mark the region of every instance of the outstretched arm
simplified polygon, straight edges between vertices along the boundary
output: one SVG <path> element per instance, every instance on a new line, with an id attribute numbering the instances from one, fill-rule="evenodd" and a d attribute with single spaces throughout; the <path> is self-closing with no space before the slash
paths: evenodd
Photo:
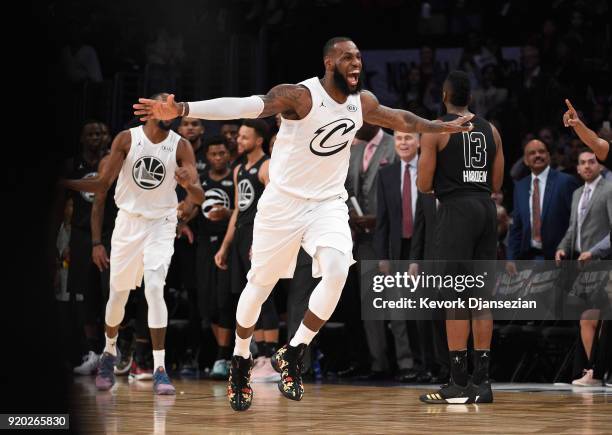
<path id="1" fill-rule="evenodd" d="M 130 131 L 123 131 L 117 135 L 112 144 L 110 154 L 107 162 L 100 170 L 98 177 L 76 180 L 63 180 L 59 183 L 67 188 L 78 191 L 90 192 L 98 194 L 107 192 L 110 187 L 117 177 L 130 147 L 131 135 Z"/>
<path id="2" fill-rule="evenodd" d="M 140 98 L 138 103 L 133 105 L 135 115 L 143 121 L 150 119 L 168 120 L 181 116 L 212 120 L 220 120 L 244 118 L 261 118 L 271 116 L 280 113 L 294 113 L 301 117 L 305 116 L 310 111 L 311 99 L 308 89 L 300 85 L 282 84 L 274 87 L 265 95 L 240 98 L 226 97 L 194 102 L 176 102 L 174 95 L 169 95 L 165 101 Z"/>
<path id="3" fill-rule="evenodd" d="M 473 126 L 469 122 L 474 115 L 463 116 L 448 122 L 444 122 L 437 120 L 433 121 L 422 118 L 409 111 L 394 109 L 381 105 L 373 93 L 366 91 L 362 91 L 361 96 L 363 119 L 368 123 L 406 133 L 414 132 L 425 133 L 454 133 L 468 131 L 472 130 Z"/>
<path id="4" fill-rule="evenodd" d="M 597 134 L 586 126 L 579 117 L 577 112 L 572 105 L 570 101 L 566 98 L 565 102 L 568 108 L 568 109 L 563 116 L 564 127 L 572 127 L 582 142 L 586 144 L 596 155 L 599 160 L 604 161 L 608 157 L 610 146 L 609 142 L 597 136 Z"/>

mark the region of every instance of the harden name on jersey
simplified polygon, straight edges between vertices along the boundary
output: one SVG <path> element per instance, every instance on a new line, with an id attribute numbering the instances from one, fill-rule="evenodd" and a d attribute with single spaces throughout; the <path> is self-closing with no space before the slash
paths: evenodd
<path id="1" fill-rule="evenodd" d="M 487 181 L 487 171 L 464 170 L 463 173 L 463 181 L 466 182 L 481 182 L 483 183 Z"/>

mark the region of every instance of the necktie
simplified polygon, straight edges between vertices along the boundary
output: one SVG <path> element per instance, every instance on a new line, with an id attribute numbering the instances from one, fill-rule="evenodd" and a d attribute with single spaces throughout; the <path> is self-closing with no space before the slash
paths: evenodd
<path id="1" fill-rule="evenodd" d="M 374 153 L 376 149 L 376 145 L 374 143 L 370 142 L 371 143 L 368 143 L 364 152 L 363 163 L 363 172 L 366 172 L 369 166 L 369 164 Z"/>
<path id="2" fill-rule="evenodd" d="M 411 182 L 410 165 L 407 164 L 405 167 L 405 171 L 402 190 L 402 207 L 403 223 L 402 227 L 403 238 L 411 238 L 413 233 L 412 201 L 412 193 Z"/>
<path id="3" fill-rule="evenodd" d="M 532 221 L 533 225 L 532 232 L 532 239 L 538 242 L 541 242 L 541 220 L 540 199 L 539 180 L 536 176 L 533 181 L 532 209 Z"/>
<path id="4" fill-rule="evenodd" d="M 590 199 L 590 194 L 591 190 L 589 186 L 585 186 L 584 193 L 583 191 L 583 196 L 580 208 L 580 213 L 579 224 L 582 225 L 585 216 L 588 208 L 588 206 Z"/>

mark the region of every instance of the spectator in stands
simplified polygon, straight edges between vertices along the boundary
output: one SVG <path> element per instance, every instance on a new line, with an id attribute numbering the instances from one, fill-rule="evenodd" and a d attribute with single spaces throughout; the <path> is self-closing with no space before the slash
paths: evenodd
<path id="1" fill-rule="evenodd" d="M 541 68 L 538 48 L 532 45 L 525 45 L 521 51 L 521 68 L 514 77 L 512 91 L 516 96 L 521 122 L 522 130 L 532 130 L 536 126 L 546 124 L 550 119 L 547 115 L 550 111 L 550 107 L 554 107 L 550 102 L 550 98 L 547 92 L 549 78 L 545 72 Z"/>
<path id="2" fill-rule="evenodd" d="M 497 86 L 497 71 L 495 65 L 490 64 L 483 67 L 481 74 L 482 76 L 481 85 L 475 89 L 472 95 L 472 105 L 476 114 L 488 118 L 490 111 L 501 105 L 506 101 L 508 94 L 508 90 Z"/>
<path id="3" fill-rule="evenodd" d="M 90 82 L 97 83 L 103 81 L 102 73 L 97 53 L 94 47 L 83 42 L 79 25 L 76 23 L 72 23 L 67 30 L 69 31 L 67 44 L 61 49 L 61 62 L 65 73 L 71 82 L 75 83 Z"/>

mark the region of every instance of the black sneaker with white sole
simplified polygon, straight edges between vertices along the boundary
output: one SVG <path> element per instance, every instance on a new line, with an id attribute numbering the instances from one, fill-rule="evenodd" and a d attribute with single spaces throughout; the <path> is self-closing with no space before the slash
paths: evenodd
<path id="1" fill-rule="evenodd" d="M 486 381 L 478 385 L 474 384 L 471 384 L 473 389 L 474 399 L 474 403 L 493 403 L 493 395 L 490 382 Z"/>
<path id="2" fill-rule="evenodd" d="M 467 386 L 461 386 L 451 382 L 448 384 L 442 385 L 438 391 L 422 395 L 419 398 L 422 402 L 430 404 L 469 404 L 474 403 L 474 399 L 475 399 L 473 386 L 469 382 Z"/>

